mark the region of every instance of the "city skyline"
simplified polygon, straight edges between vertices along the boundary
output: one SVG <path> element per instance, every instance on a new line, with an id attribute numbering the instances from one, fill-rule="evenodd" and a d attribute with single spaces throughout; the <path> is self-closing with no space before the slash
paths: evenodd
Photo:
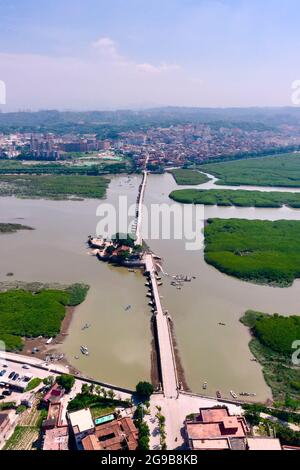
<path id="1" fill-rule="evenodd" d="M 13 111 L 21 109 L 71 109 L 76 110 L 138 108 L 165 106 L 225 107 L 270 106 L 292 106 L 292 83 L 299 78 L 298 67 L 296 62 L 298 37 L 297 22 L 299 6 L 295 0 L 288 0 L 284 6 L 277 0 L 262 2 L 243 0 L 195 1 L 165 0 L 162 4 L 156 0 L 152 1 L 151 5 L 133 0 L 124 3 L 118 0 L 107 3 L 102 0 L 66 1 L 62 4 L 55 0 L 43 6 L 35 0 L 12 1 L 8 4 L 0 0 L 1 15 L 4 20 L 0 34 L 0 79 L 6 83 L 7 93 L 7 104 L 1 106 L 2 111 Z"/>

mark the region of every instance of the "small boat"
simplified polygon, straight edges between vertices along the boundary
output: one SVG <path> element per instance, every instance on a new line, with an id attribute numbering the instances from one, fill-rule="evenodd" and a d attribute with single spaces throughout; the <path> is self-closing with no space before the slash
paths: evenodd
<path id="1" fill-rule="evenodd" d="M 88 356 L 89 354 L 88 348 L 84 346 L 81 346 L 80 349 L 82 354 Z"/>
<path id="2" fill-rule="evenodd" d="M 207 381 L 206 383 L 205 381 L 203 384 L 203 390 L 206 390 L 208 385 Z"/>
<path id="3" fill-rule="evenodd" d="M 86 323 L 82 328 L 82 332 L 83 331 L 90 328 L 91 325 L 90 325 Z"/>
<path id="4" fill-rule="evenodd" d="M 219 322 L 219 326 L 226 326 L 226 324 L 221 322 Z"/>
<path id="5" fill-rule="evenodd" d="M 217 391 L 216 394 L 217 398 L 220 399 L 222 398 L 221 392 L 219 391 Z"/>
<path id="6" fill-rule="evenodd" d="M 256 393 L 245 392 L 241 392 L 240 395 L 241 396 L 251 397 L 255 397 L 256 395 Z"/>
<path id="7" fill-rule="evenodd" d="M 133 307 L 130 305 L 128 305 L 125 309 L 126 313 L 128 311 Z"/>
<path id="8" fill-rule="evenodd" d="M 79 356 L 75 356 L 75 359 L 78 360 L 79 358 Z"/>
<path id="9" fill-rule="evenodd" d="M 231 389 L 230 393 L 233 398 L 236 399 L 238 398 L 237 394 L 233 391 Z"/>

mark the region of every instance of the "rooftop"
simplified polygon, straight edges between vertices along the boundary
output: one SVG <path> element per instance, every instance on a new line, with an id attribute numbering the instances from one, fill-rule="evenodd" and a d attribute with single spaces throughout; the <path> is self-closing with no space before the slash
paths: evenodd
<path id="1" fill-rule="evenodd" d="M 282 450 L 281 445 L 279 439 L 269 438 L 261 438 L 258 437 L 254 438 L 249 438 L 247 439 L 248 445 L 248 449 L 252 451 L 264 451 L 262 450 L 280 451 Z"/>
<path id="2" fill-rule="evenodd" d="M 138 432 L 131 418 L 125 417 L 96 427 L 94 434 L 89 435 L 82 440 L 83 449 L 88 451 L 105 450 L 113 451 L 116 450 L 136 450 L 137 448 Z"/>
<path id="3" fill-rule="evenodd" d="M 85 409 L 75 412 L 69 414 L 69 417 L 70 421 L 75 433 L 81 433 L 90 430 L 94 429 L 94 424 L 91 413 L 89 409 Z"/>
<path id="4" fill-rule="evenodd" d="M 65 450 L 65 451 L 70 449 L 68 447 L 69 437 L 68 427 L 66 425 L 65 427 L 61 427 L 52 429 L 46 431 L 44 441 L 43 450 L 50 451 Z"/>

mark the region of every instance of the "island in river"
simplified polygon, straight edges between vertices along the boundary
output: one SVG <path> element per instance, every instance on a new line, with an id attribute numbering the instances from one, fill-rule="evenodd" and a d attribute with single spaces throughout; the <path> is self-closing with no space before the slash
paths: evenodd
<path id="1" fill-rule="evenodd" d="M 18 231 L 23 230 L 34 230 L 33 228 L 25 225 L 12 223 L 0 223 L 0 234 L 4 234 L 15 233 Z"/>
<path id="2" fill-rule="evenodd" d="M 208 219 L 205 229 L 205 259 L 207 263 L 212 265 L 222 272 L 236 277 L 243 280 L 257 283 L 283 287 L 290 286 L 294 280 L 300 277 L 300 248 L 299 244 L 300 234 L 300 222 L 283 220 L 278 221 L 225 219 Z"/>
<path id="3" fill-rule="evenodd" d="M 217 189 L 206 190 L 196 189 L 184 189 L 172 191 L 168 197 L 180 203 L 225 206 L 248 207 L 279 208 L 285 206 L 283 205 L 293 208 L 300 208 L 300 193 L 282 192 L 278 192 L 272 191 L 268 192 L 264 191 Z"/>
<path id="4" fill-rule="evenodd" d="M 203 184 L 211 180 L 210 179 L 210 178 L 204 174 L 197 170 L 185 169 L 175 169 L 170 171 L 178 185 L 196 185 Z"/>

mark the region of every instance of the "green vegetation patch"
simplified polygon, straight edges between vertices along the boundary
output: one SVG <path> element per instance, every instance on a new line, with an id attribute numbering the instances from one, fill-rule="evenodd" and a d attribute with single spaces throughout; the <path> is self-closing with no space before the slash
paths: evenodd
<path id="1" fill-rule="evenodd" d="M 205 259 L 207 263 L 212 265 L 222 272 L 250 282 L 285 287 L 290 286 L 296 278 L 300 278 L 300 222 L 283 220 L 274 222 L 270 221 L 235 219 L 209 219 L 205 228 Z"/>
<path id="2" fill-rule="evenodd" d="M 93 408 L 95 408 L 97 414 L 101 409 L 105 410 L 109 409 L 109 413 L 117 407 L 121 407 L 128 408 L 129 404 L 128 402 L 109 397 L 100 396 L 89 393 L 79 393 L 73 400 L 69 402 L 68 407 L 68 411 L 71 412 L 77 411 L 86 408 L 90 408 L 92 412 Z"/>
<path id="3" fill-rule="evenodd" d="M 209 181 L 210 179 L 205 175 L 201 173 L 197 170 L 181 169 L 176 169 L 171 171 L 172 174 L 175 180 L 178 185 L 196 185 L 203 184 Z"/>
<path id="4" fill-rule="evenodd" d="M 56 290 L 52 289 L 33 292 L 18 289 L 0 293 L 0 339 L 6 343 L 7 350 L 18 350 L 22 349 L 23 345 L 22 337 L 36 337 L 40 336 L 49 337 L 56 336 L 60 331 L 61 324 L 65 316 L 66 306 L 75 306 L 82 302 L 85 298 L 88 288 L 88 286 L 77 284 L 64 290 Z"/>
<path id="5" fill-rule="evenodd" d="M 208 190 L 186 189 L 172 191 L 169 197 L 174 200 L 181 203 L 210 205 L 227 206 L 250 207 L 257 207 L 280 208 L 285 205 L 295 208 L 300 208 L 300 193 L 278 192 L 249 191 L 245 190 L 221 190 L 216 189 Z"/>
<path id="6" fill-rule="evenodd" d="M 268 186 L 295 187 L 300 187 L 300 153 L 295 153 L 291 154 L 283 154 L 275 156 L 271 156 L 260 158 L 234 161 L 223 163 L 201 165 L 201 170 L 205 171 L 219 178 L 217 184 L 223 185 L 245 185 Z"/>
<path id="7" fill-rule="evenodd" d="M 31 227 L 20 224 L 2 223 L 0 223 L 0 234 L 10 233 L 14 233 L 20 230 L 35 230 Z"/>
<path id="8" fill-rule="evenodd" d="M 74 197 L 81 198 L 102 198 L 105 196 L 107 187 L 110 181 L 106 178 L 101 176 L 82 176 L 76 175 L 72 176 L 36 175 L 2 175 L 0 178 L 0 196 L 15 196 L 23 198 L 37 198 L 56 199 L 60 200 L 67 199 Z"/>
<path id="9" fill-rule="evenodd" d="M 33 390 L 39 386 L 42 383 L 42 379 L 38 378 L 33 378 L 28 384 L 26 390 L 26 392 L 32 391 Z"/>
<path id="10" fill-rule="evenodd" d="M 296 316 L 284 317 L 277 314 L 272 315 L 251 311 L 247 311 L 241 319 L 242 323 L 250 328 L 253 338 L 249 345 L 251 351 L 262 366 L 265 379 L 272 390 L 274 399 L 279 400 L 285 400 L 287 396 L 295 400 L 300 400 L 300 369 L 292 365 L 292 355 L 294 351 L 292 347 L 294 341 L 300 339 L 300 317 Z"/>

